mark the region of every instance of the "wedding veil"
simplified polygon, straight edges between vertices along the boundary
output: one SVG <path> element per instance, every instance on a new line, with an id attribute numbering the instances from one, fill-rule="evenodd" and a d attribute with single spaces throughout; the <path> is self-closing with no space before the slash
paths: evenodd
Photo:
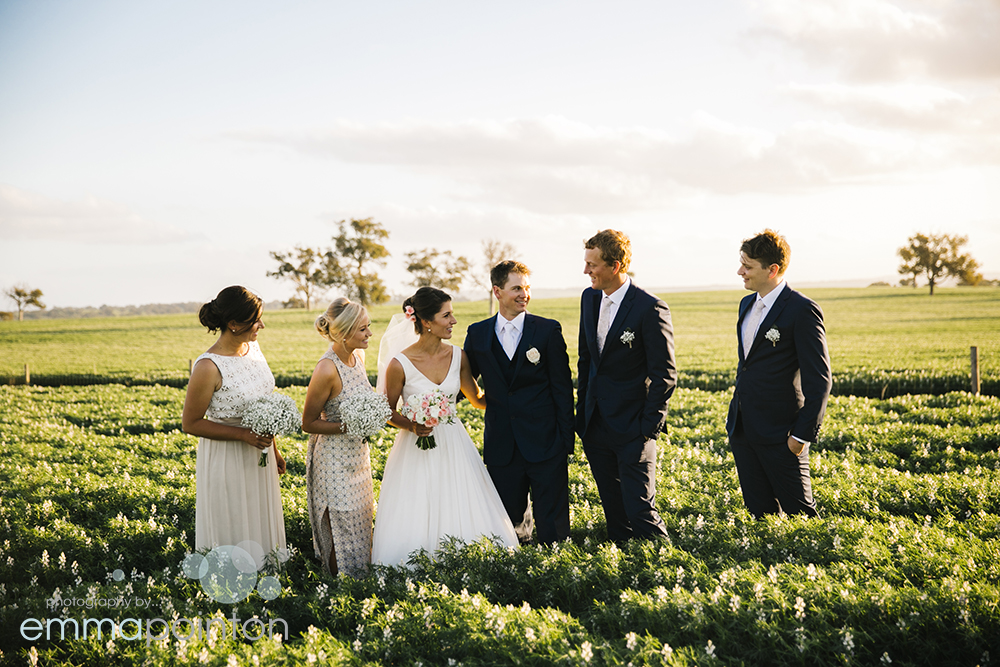
<path id="1" fill-rule="evenodd" d="M 386 394 L 386 374 L 389 364 L 395 355 L 419 340 L 419 335 L 415 332 L 413 322 L 402 313 L 396 313 L 391 319 L 386 331 L 382 337 L 379 345 L 377 391 Z"/>

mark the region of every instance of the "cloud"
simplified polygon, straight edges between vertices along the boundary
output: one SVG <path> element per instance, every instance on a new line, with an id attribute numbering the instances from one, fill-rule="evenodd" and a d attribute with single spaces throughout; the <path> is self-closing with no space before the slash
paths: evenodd
<path id="1" fill-rule="evenodd" d="M 651 127 L 596 127 L 558 117 L 452 122 L 408 121 L 368 124 L 337 120 L 330 129 L 313 133 L 242 132 L 229 135 L 242 141 L 280 145 L 308 155 L 354 163 L 389 166 L 449 178 L 453 185 L 452 200 L 520 208 L 537 213 L 567 215 L 603 215 L 664 208 L 711 193 L 724 194 L 801 191 L 908 171 L 931 163 L 935 156 L 914 140 L 841 124 L 818 122 L 798 123 L 777 134 L 727 123 L 706 115 L 698 115 L 687 137 L 674 137 Z"/>
<path id="2" fill-rule="evenodd" d="M 799 51 L 812 63 L 837 65 L 850 80 L 868 82 L 927 78 L 939 80 L 993 80 L 1000 76 L 1000 3 L 995 0 L 823 0 L 756 0 L 749 5 L 758 12 L 765 23 L 750 34 L 776 40 Z"/>
<path id="3" fill-rule="evenodd" d="M 175 243 L 202 237 L 172 226 L 148 221 L 122 205 L 89 197 L 81 201 L 65 201 L 51 198 L 0 183 L 0 238 L 11 240 L 40 240 L 95 244 L 106 243 L 127 245 Z"/>

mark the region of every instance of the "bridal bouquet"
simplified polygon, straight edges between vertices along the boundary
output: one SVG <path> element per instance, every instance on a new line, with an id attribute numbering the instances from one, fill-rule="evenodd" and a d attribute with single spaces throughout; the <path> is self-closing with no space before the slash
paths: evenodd
<path id="1" fill-rule="evenodd" d="M 242 426 L 249 429 L 255 433 L 267 437 L 273 437 L 279 435 L 290 435 L 297 432 L 301 425 L 301 416 L 293 399 L 276 392 L 256 399 L 249 404 L 242 417 Z M 266 468 L 268 450 L 264 450 L 261 454 L 258 465 Z"/>
<path id="2" fill-rule="evenodd" d="M 442 424 L 455 423 L 455 409 L 448 395 L 438 388 L 427 393 L 411 395 L 402 406 L 400 412 L 403 416 L 417 423 L 432 428 Z M 427 450 L 435 448 L 436 444 L 433 434 L 429 435 L 418 437 L 416 444 L 420 449 Z"/>
<path id="3" fill-rule="evenodd" d="M 365 391 L 353 395 L 343 401 L 340 405 L 340 418 L 347 434 L 360 437 L 366 440 L 380 432 L 392 414 L 386 395 L 372 391 Z"/>

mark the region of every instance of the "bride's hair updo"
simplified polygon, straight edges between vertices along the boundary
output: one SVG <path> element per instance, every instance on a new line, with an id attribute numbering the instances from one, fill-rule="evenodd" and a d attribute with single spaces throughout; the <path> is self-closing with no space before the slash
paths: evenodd
<path id="1" fill-rule="evenodd" d="M 315 321 L 315 326 L 320 335 L 332 342 L 339 341 L 343 342 L 357 331 L 363 318 L 366 314 L 366 310 L 361 304 L 351 301 L 345 297 L 340 297 L 332 302 L 325 313 L 319 316 Z"/>
<path id="2" fill-rule="evenodd" d="M 402 306 L 404 313 L 410 314 L 409 307 L 417 318 L 414 322 L 414 328 L 417 334 L 421 333 L 421 321 L 428 322 L 432 321 L 440 311 L 443 304 L 452 300 L 452 296 L 441 290 L 433 287 L 425 286 L 418 289 L 415 294 L 405 300 Z"/>
<path id="3" fill-rule="evenodd" d="M 225 329 L 229 322 L 236 322 L 248 328 L 261 318 L 263 310 L 263 301 L 255 294 L 243 286 L 231 286 L 222 290 L 215 299 L 203 305 L 199 312 L 199 321 L 212 333 Z M 245 328 L 237 333 L 244 333 Z"/>

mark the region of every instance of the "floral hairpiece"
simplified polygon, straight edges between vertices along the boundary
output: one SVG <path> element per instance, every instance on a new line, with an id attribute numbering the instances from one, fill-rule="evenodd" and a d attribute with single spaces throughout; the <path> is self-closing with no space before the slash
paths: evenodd
<path id="1" fill-rule="evenodd" d="M 414 323 L 416 320 L 415 312 L 412 306 L 405 306 L 404 309 L 405 318 Z"/>

